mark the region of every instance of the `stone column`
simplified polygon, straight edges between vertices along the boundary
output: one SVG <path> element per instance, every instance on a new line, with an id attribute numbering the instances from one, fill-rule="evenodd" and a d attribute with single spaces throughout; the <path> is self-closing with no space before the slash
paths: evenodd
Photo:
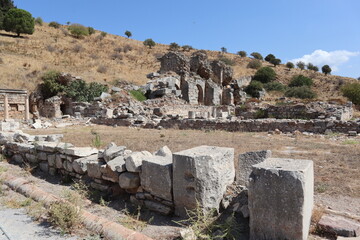
<path id="1" fill-rule="evenodd" d="M 28 121 L 30 120 L 29 109 L 29 99 L 28 95 L 25 95 L 25 120 Z"/>
<path id="2" fill-rule="evenodd" d="M 4 120 L 9 119 L 9 107 L 8 100 L 8 96 L 6 93 L 4 96 L 4 119 L 6 119 Z"/>

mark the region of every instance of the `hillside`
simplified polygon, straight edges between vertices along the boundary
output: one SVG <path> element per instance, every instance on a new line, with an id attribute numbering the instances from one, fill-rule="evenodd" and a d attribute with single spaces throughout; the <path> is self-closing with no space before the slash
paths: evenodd
<path id="1" fill-rule="evenodd" d="M 112 84 L 117 80 L 123 80 L 140 85 L 147 82 L 146 74 L 159 70 L 160 64 L 157 58 L 168 52 L 168 45 L 157 44 L 154 48 L 149 49 L 143 45 L 143 42 L 119 36 L 108 34 L 103 38 L 98 30 L 92 35 L 83 39 L 77 39 L 69 35 L 66 25 L 57 30 L 44 24 L 44 26 L 36 26 L 35 34 L 16 39 L 10 34 L 0 30 L 0 88 L 17 88 L 33 90 L 40 81 L 41 74 L 48 70 L 57 70 L 81 77 L 87 81 L 94 81 L 102 83 Z M 339 90 L 342 84 L 357 80 L 338 76 L 324 76 L 324 74 L 307 70 L 293 69 L 289 71 L 283 64 L 275 68 L 277 75 L 277 80 L 282 83 L 288 83 L 293 75 L 300 74 L 312 77 L 314 81 L 314 90 L 318 93 L 319 99 L 326 99 L 341 98 Z M 225 57 L 233 60 L 235 77 L 254 74 L 256 70 L 246 67 L 251 58 L 241 58 L 234 54 L 225 53 Z M 218 59 L 222 54 L 217 51 L 206 51 L 210 59 Z M 190 56 L 196 50 L 183 53 Z M 263 65 L 272 65 L 264 61 Z"/>

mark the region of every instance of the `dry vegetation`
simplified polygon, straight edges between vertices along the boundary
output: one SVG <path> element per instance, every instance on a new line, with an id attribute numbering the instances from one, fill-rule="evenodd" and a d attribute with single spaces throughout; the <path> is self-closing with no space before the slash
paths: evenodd
<path id="1" fill-rule="evenodd" d="M 21 38 L 15 38 L 5 32 L 0 32 L 0 50 L 1 54 L 0 65 L 0 88 L 19 88 L 33 90 L 39 81 L 41 75 L 45 70 L 53 69 L 83 77 L 87 81 L 93 81 L 110 84 L 117 80 L 124 80 L 137 84 L 144 84 L 147 80 L 145 74 L 159 70 L 160 64 L 156 59 L 168 51 L 169 45 L 158 44 L 151 49 L 146 48 L 141 41 L 134 40 L 119 36 L 107 34 L 104 38 L 99 31 L 88 37 L 77 39 L 69 35 L 66 25 L 57 30 L 44 24 L 44 26 L 36 26 L 35 34 Z M 289 71 L 283 64 L 275 68 L 278 75 L 278 82 L 288 83 L 293 75 L 300 73 L 314 78 L 314 88 L 317 92 L 320 99 L 339 98 L 339 88 L 346 82 L 356 80 L 335 76 L 326 76 L 312 71 L 295 69 Z M 255 69 L 246 68 L 251 58 L 242 58 L 234 54 L 227 53 L 223 54 L 217 51 L 206 51 L 210 59 L 225 57 L 234 62 L 233 68 L 236 77 L 255 74 Z M 195 51 L 183 52 L 188 55 Z M 271 64 L 263 61 L 263 66 Z"/>
<path id="2" fill-rule="evenodd" d="M 37 130 L 29 130 L 28 132 L 32 134 L 61 133 L 65 135 L 64 141 L 72 143 L 77 146 L 87 146 L 91 145 L 94 138 L 93 132 L 96 131 L 101 139 L 102 147 L 112 141 L 119 145 L 125 145 L 129 149 L 134 151 L 147 150 L 152 152 L 166 145 L 174 152 L 190 148 L 201 145 L 207 145 L 229 147 L 235 148 L 235 155 L 248 151 L 269 149 L 273 151 L 273 157 L 279 157 L 305 159 L 310 159 L 314 161 L 315 167 L 315 190 L 317 194 L 324 194 L 334 196 L 340 196 L 340 195 L 359 198 L 360 196 L 359 176 L 360 164 L 358 160 L 360 157 L 360 139 L 348 139 L 338 136 L 323 136 L 317 135 L 313 136 L 297 135 L 269 135 L 265 133 L 232 133 L 221 131 L 177 130 L 161 130 L 141 129 L 121 127 L 94 126 L 92 127 L 73 127 L 65 129 Z"/>

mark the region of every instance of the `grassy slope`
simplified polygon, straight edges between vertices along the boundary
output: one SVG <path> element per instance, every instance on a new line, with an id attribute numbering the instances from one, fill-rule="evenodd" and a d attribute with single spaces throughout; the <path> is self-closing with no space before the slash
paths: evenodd
<path id="1" fill-rule="evenodd" d="M 115 80 L 119 79 L 138 84 L 147 83 L 146 74 L 158 70 L 160 65 L 156 58 L 162 55 L 168 51 L 168 46 L 159 44 L 152 49 L 147 48 L 139 41 L 109 34 L 103 40 L 98 39 L 101 32 L 97 31 L 94 35 L 81 39 L 76 39 L 68 35 L 65 25 L 60 29 L 49 28 L 46 24 L 42 26 L 37 26 L 34 34 L 23 38 L 13 38 L 5 32 L 0 32 L 0 57 L 4 63 L 0 63 L 0 88 L 19 88 L 33 90 L 36 86 L 42 73 L 47 70 L 54 69 L 82 77 L 87 81 L 93 81 L 110 84 Z M 278 75 L 278 82 L 288 83 L 293 75 L 301 73 L 314 78 L 315 87 L 320 99 L 339 98 L 339 83 L 357 80 L 336 76 L 324 76 L 323 74 L 305 70 L 294 69 L 289 71 L 282 65 L 275 68 Z M 225 54 L 226 57 L 232 59 L 235 63 L 234 67 L 235 77 L 254 74 L 255 70 L 246 67 L 251 58 L 242 58 L 233 54 Z M 113 60 L 114 49 L 127 45 L 133 49 L 126 53 L 122 52 L 117 55 L 121 57 Z M 216 51 L 207 51 L 209 58 L 214 59 L 218 58 L 220 53 Z M 192 51 L 184 54 L 191 55 Z M 263 65 L 270 65 L 264 61 Z"/>

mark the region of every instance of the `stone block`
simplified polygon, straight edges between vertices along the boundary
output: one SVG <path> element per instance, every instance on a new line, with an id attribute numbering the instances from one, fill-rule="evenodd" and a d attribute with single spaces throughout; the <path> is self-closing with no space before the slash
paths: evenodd
<path id="1" fill-rule="evenodd" d="M 250 218 L 250 240 L 281 239 L 306 240 L 308 236 L 313 205 L 313 193 L 314 179 L 313 162 L 309 160 L 299 160 L 289 159 L 269 158 L 264 162 L 254 165 L 249 181 L 249 190 L 248 190 Z"/>
<path id="2" fill-rule="evenodd" d="M 119 173 L 115 171 L 114 171 L 106 164 L 105 164 L 101 166 L 100 170 L 102 174 L 102 179 L 116 183 L 119 179 Z"/>
<path id="3" fill-rule="evenodd" d="M 49 171 L 49 166 L 47 162 L 41 162 L 39 165 L 39 166 L 41 170 L 42 171 L 46 173 L 50 172 Z"/>
<path id="4" fill-rule="evenodd" d="M 87 172 L 88 176 L 91 178 L 97 178 L 101 179 L 102 174 L 100 168 L 101 170 L 101 166 L 104 165 L 104 162 L 100 161 L 96 158 L 95 160 L 91 160 L 86 162 Z"/>
<path id="5" fill-rule="evenodd" d="M 219 209 L 219 206 L 228 185 L 232 184 L 235 178 L 234 157 L 234 148 L 229 148 L 206 146 L 201 146 L 179 152 L 173 154 L 173 194 L 175 206 L 175 214 L 181 216 L 186 217 L 186 209 L 191 210 L 199 207 L 198 204 L 206 211 L 212 209 Z"/>
<path id="6" fill-rule="evenodd" d="M 69 148 L 63 149 L 63 154 L 69 155 L 77 157 L 86 157 L 91 155 L 98 154 L 98 150 L 96 148 L 88 147 L 71 147 L 73 148 Z"/>
<path id="7" fill-rule="evenodd" d="M 238 168 L 236 171 L 236 183 L 244 186 L 248 186 L 248 179 L 251 173 L 253 164 L 254 165 L 260 163 L 267 159 L 271 157 L 271 151 L 269 150 L 265 150 L 263 151 L 247 152 L 239 155 L 238 162 Z"/>
<path id="8" fill-rule="evenodd" d="M 115 158 L 119 156 L 124 155 L 124 150 L 125 152 L 126 148 L 125 146 L 118 146 L 114 143 L 110 143 L 112 144 L 109 144 L 102 154 L 104 159 L 106 162 L 110 161 Z"/>
<path id="9" fill-rule="evenodd" d="M 47 159 L 49 166 L 54 167 L 55 166 L 56 154 L 49 154 L 47 157 Z"/>
<path id="10" fill-rule="evenodd" d="M 168 206 L 165 205 L 158 202 L 147 200 L 145 200 L 144 203 L 145 206 L 150 210 L 160 213 L 164 215 L 169 215 L 172 211 L 172 209 Z"/>
<path id="11" fill-rule="evenodd" d="M 16 155 L 12 156 L 11 160 L 14 161 L 19 164 L 22 164 L 24 160 L 23 157 L 19 154 L 14 154 Z"/>
<path id="12" fill-rule="evenodd" d="M 122 189 L 134 189 L 139 187 L 140 185 L 140 178 L 138 173 L 125 172 L 125 173 L 120 174 L 119 179 L 119 184 Z"/>
<path id="13" fill-rule="evenodd" d="M 143 152 L 134 152 L 125 158 L 126 166 L 127 171 L 132 172 L 139 172 L 141 171 L 142 161 L 150 157 L 152 157 L 152 155 L 150 152 L 146 151 L 141 151 Z"/>
<path id="14" fill-rule="evenodd" d="M 107 167 L 111 169 L 111 170 L 115 172 L 115 171 L 121 173 L 125 171 L 126 171 L 126 165 L 125 160 L 123 156 L 119 156 L 108 162 L 107 163 Z"/>
<path id="15" fill-rule="evenodd" d="M 172 201 L 172 157 L 163 157 L 155 156 L 147 159 L 143 161 L 142 172 L 140 173 L 141 185 L 145 190 L 149 192 L 153 195 L 166 200 Z"/>
<path id="16" fill-rule="evenodd" d="M 26 152 L 25 157 L 29 162 L 33 163 L 37 163 L 38 161 L 38 159 L 36 155 L 28 153 L 27 154 Z"/>
<path id="17" fill-rule="evenodd" d="M 66 160 L 63 162 L 63 168 L 68 172 L 73 172 L 73 170 L 72 163 L 70 161 Z"/>
<path id="18" fill-rule="evenodd" d="M 322 233 L 331 235 L 336 234 L 336 236 L 351 237 L 353 237 L 360 236 L 360 223 L 340 216 L 330 215 L 324 215 L 320 220 L 318 224 L 319 231 L 323 232 Z"/>
<path id="19" fill-rule="evenodd" d="M 159 149 L 159 150 L 154 153 L 154 155 L 163 157 L 167 157 L 172 158 L 172 153 L 170 149 L 166 146 L 163 146 L 163 147 Z"/>
<path id="20" fill-rule="evenodd" d="M 38 159 L 42 161 L 46 161 L 47 159 L 47 154 L 44 152 L 38 152 L 37 157 Z"/>
<path id="21" fill-rule="evenodd" d="M 63 168 L 63 161 L 60 155 L 57 154 L 56 156 L 55 163 L 55 167 L 59 169 Z"/>

